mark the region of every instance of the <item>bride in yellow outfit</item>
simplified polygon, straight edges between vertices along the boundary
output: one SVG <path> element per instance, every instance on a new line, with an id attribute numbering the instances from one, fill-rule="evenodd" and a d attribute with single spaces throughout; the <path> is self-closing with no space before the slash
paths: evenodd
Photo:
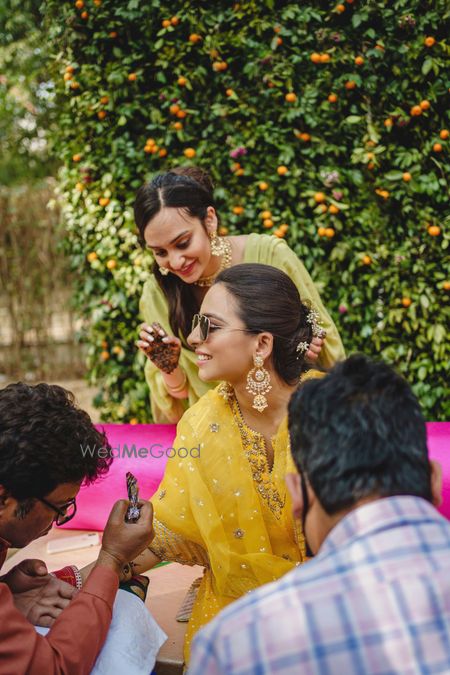
<path id="1" fill-rule="evenodd" d="M 187 449 L 168 461 L 163 481 L 153 499 L 155 537 L 146 552 L 133 562 L 134 572 L 141 573 L 161 560 L 203 565 L 205 569 L 186 634 L 185 657 L 187 663 L 192 635 L 229 603 L 255 588 L 280 577 L 305 560 L 305 546 L 300 525 L 294 521 L 285 480 L 285 473 L 295 471 L 290 454 L 287 421 L 287 408 L 290 397 L 302 378 L 307 377 L 305 357 L 312 339 L 319 331 L 316 312 L 302 303 L 296 286 L 285 273 L 271 266 L 259 264 L 240 264 L 222 272 L 204 298 L 200 313 L 194 316 L 188 342 L 194 350 L 200 379 L 204 382 L 224 381 L 205 395 L 185 413 L 178 425 L 174 449 Z"/>

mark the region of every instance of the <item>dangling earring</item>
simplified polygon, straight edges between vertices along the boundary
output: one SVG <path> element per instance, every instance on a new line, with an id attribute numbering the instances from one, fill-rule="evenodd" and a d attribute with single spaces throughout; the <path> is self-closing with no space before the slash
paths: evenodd
<path id="1" fill-rule="evenodd" d="M 264 367 L 264 360 L 260 355 L 256 355 L 253 357 L 254 367 L 247 375 L 247 391 L 254 395 L 252 407 L 262 413 L 268 404 L 265 394 L 272 389 L 270 382 L 270 374 Z"/>
<path id="2" fill-rule="evenodd" d="M 222 256 L 226 250 L 226 245 L 224 240 L 222 237 L 218 237 L 215 232 L 209 232 L 210 243 L 211 249 L 211 254 L 218 257 Z"/>
<path id="3" fill-rule="evenodd" d="M 166 276 L 169 274 L 170 270 L 168 268 L 164 267 L 159 267 L 159 271 L 161 275 Z"/>

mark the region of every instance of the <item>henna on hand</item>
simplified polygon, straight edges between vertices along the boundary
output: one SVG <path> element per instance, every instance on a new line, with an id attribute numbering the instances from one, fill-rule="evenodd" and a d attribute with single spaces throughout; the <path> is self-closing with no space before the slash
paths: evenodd
<path id="1" fill-rule="evenodd" d="M 180 345 L 178 343 L 172 342 L 167 343 L 162 341 L 167 335 L 158 323 L 154 323 L 153 341 L 144 349 L 145 353 L 156 366 L 159 369 L 168 374 L 174 371 L 178 365 L 181 349 Z M 160 335 L 160 331 L 164 332 L 164 335 Z"/>

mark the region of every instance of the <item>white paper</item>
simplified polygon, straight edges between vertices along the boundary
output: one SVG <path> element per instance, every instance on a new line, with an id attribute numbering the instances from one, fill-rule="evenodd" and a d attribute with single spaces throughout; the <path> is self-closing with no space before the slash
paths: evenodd
<path id="1" fill-rule="evenodd" d="M 114 604 L 111 625 L 105 642 L 92 671 L 92 675 L 149 675 L 155 666 L 156 656 L 160 648 L 168 638 L 162 630 L 144 604 L 138 597 L 129 592 L 119 589 Z M 46 635 L 49 628 L 35 627 L 38 633 Z"/>

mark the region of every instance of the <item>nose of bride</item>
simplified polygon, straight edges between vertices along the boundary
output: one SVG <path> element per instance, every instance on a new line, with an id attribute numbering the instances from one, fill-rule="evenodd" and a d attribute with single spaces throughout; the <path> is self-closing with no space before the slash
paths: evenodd
<path id="1" fill-rule="evenodd" d="M 200 338 L 200 330 L 199 326 L 195 326 L 197 327 L 193 330 L 192 330 L 187 339 L 188 344 L 192 347 L 194 348 L 202 342 Z"/>

